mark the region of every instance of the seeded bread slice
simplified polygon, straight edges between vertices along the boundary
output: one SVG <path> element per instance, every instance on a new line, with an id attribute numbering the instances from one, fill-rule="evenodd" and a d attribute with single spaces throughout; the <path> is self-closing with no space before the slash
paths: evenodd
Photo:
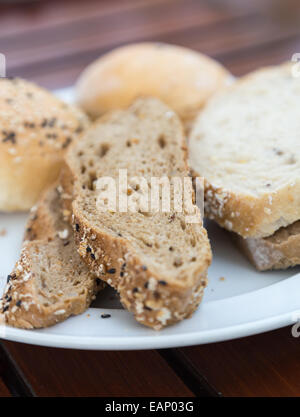
<path id="1" fill-rule="evenodd" d="M 299 105 L 300 93 L 300 78 L 293 77 L 291 65 L 286 64 L 281 66 L 262 69 L 242 78 L 212 99 L 199 116 L 192 131 L 189 144 L 191 166 L 195 174 L 205 177 L 206 181 L 206 214 L 228 230 L 233 231 L 244 237 L 260 238 L 272 235 L 275 231 L 300 219 L 300 109 Z"/>
<path id="2" fill-rule="evenodd" d="M 13 326 L 28 329 L 46 327 L 62 321 L 70 316 L 82 313 L 90 304 L 97 291 L 102 288 L 103 283 L 90 272 L 77 253 L 73 237 L 73 230 L 63 217 L 69 214 L 63 211 L 59 192 L 60 188 L 52 187 L 44 196 L 36 208 L 32 208 L 26 231 L 21 255 L 12 273 L 8 276 L 8 280 L 2 301 L 2 311 L 6 323 Z"/>
<path id="3" fill-rule="evenodd" d="M 181 124 L 176 114 L 157 99 L 138 99 L 127 111 L 116 111 L 99 120 L 88 130 L 81 143 L 78 141 L 66 157 L 66 167 L 63 177 L 63 183 L 66 193 L 73 194 L 73 224 L 79 253 L 95 274 L 119 291 L 122 304 L 133 313 L 137 321 L 153 328 L 158 329 L 190 316 L 200 303 L 207 280 L 207 269 L 211 261 L 211 252 L 207 234 L 202 225 L 199 209 L 193 204 L 193 209 L 198 223 L 186 223 L 186 209 L 181 213 L 175 212 L 171 203 L 171 210 L 167 212 L 157 212 L 141 209 L 138 204 L 139 195 L 143 192 L 143 186 L 139 187 L 135 177 L 144 177 L 148 184 L 152 177 L 188 177 L 188 170 L 186 160 L 186 148 Z M 127 169 L 128 185 L 123 191 L 137 206 L 136 212 L 99 212 L 97 205 L 98 190 L 96 190 L 97 179 L 107 175 L 117 181 L 120 169 Z M 171 196 L 172 204 L 174 187 L 171 182 Z"/>
<path id="4" fill-rule="evenodd" d="M 254 266 L 261 271 L 273 269 L 285 269 L 289 267 L 295 266 L 300 264 L 300 221 L 298 221 L 284 228 L 281 228 L 272 235 L 268 237 L 259 239 L 251 238 L 244 239 L 240 236 L 234 233 L 234 239 L 238 245 L 243 251 Z"/>

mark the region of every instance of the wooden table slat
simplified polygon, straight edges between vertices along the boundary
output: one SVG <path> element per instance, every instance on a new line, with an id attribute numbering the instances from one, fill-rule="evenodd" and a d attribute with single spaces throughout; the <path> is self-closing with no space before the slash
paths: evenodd
<path id="1" fill-rule="evenodd" d="M 1 378 L 1 374 L 0 376 L 0 397 L 10 397 L 11 395 L 9 391 L 4 383 Z"/>
<path id="2" fill-rule="evenodd" d="M 139 396 L 193 396 L 193 394 L 157 352 L 153 351 L 134 351 L 128 352 L 90 351 L 70 350 L 40 347 L 8 342 L 4 344 L 35 392 L 39 396 L 128 396 L 132 395 Z"/>
<path id="3" fill-rule="evenodd" d="M 169 41 L 175 43 L 180 43 L 180 38 L 193 27 L 197 37 L 197 30 L 212 24 L 214 28 L 218 23 L 245 15 L 238 11 L 230 15 L 214 8 L 206 13 L 196 5 L 202 4 L 193 0 L 187 0 L 186 2 L 176 1 L 170 10 L 168 2 L 157 8 L 153 8 L 141 17 L 140 13 L 124 15 L 114 15 L 110 20 L 105 17 L 99 19 L 91 15 L 90 19 L 81 20 L 74 24 L 73 22 L 68 25 L 62 25 L 54 29 L 40 32 L 38 37 L 35 31 L 26 33 L 22 37 L 16 36 L 5 38 L 0 38 L 0 46 L 2 53 L 6 53 L 8 64 L 11 69 L 23 65 L 37 66 L 40 62 L 65 58 L 74 54 L 79 54 L 84 51 L 97 49 L 99 54 L 108 49 L 127 42 L 154 40 Z M 56 47 L 59 41 L 59 48 Z"/>
<path id="4" fill-rule="evenodd" d="M 291 329 L 290 327 L 259 335 L 221 343 L 179 349 L 193 364 L 199 372 L 205 376 L 210 383 L 225 396 L 300 396 L 300 339 L 291 337 Z"/>

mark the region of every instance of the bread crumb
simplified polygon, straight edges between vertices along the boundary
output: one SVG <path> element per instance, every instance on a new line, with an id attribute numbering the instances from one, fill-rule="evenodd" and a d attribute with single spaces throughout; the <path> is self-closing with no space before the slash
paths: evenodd
<path id="1" fill-rule="evenodd" d="M 272 213 L 271 209 L 265 207 L 264 210 L 264 212 L 268 215 L 270 215 Z"/>
<path id="2" fill-rule="evenodd" d="M 225 277 L 221 277 L 220 276 L 219 281 L 225 281 Z"/>
<path id="3" fill-rule="evenodd" d="M 68 237 L 69 233 L 68 229 L 65 229 L 61 231 L 58 231 L 58 235 L 60 239 L 66 239 Z"/>
<path id="4" fill-rule="evenodd" d="M 5 236 L 7 234 L 7 230 L 4 228 L 3 227 L 0 231 L 0 236 Z"/>
<path id="5" fill-rule="evenodd" d="M 64 314 L 67 312 L 63 309 L 59 310 L 58 310 L 54 312 L 55 315 L 59 315 Z"/>

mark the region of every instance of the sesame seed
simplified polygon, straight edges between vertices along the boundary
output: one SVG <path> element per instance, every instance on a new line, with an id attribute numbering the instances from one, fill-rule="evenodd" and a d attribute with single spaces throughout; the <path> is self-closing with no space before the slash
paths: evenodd
<path id="1" fill-rule="evenodd" d="M 48 127 L 54 127 L 55 124 L 57 119 L 54 117 L 48 121 Z"/>
<path id="2" fill-rule="evenodd" d="M 166 286 L 167 284 L 167 282 L 163 280 L 159 280 L 158 283 L 161 285 Z"/>
<path id="3" fill-rule="evenodd" d="M 63 149 L 67 148 L 72 141 L 72 138 L 71 137 L 67 137 L 63 144 L 62 143 L 62 147 Z"/>
<path id="4" fill-rule="evenodd" d="M 115 274 L 116 273 L 116 269 L 114 268 L 110 268 L 112 269 L 108 269 L 107 273 L 111 274 Z"/>
<path id="5" fill-rule="evenodd" d="M 91 248 L 88 246 L 87 245 L 86 252 L 90 253 L 91 252 Z"/>
<path id="6" fill-rule="evenodd" d="M 79 232 L 80 229 L 79 224 L 76 223 L 75 228 L 76 228 L 76 232 Z"/>
<path id="7" fill-rule="evenodd" d="M 4 136 L 2 140 L 2 142 L 11 142 L 13 144 L 17 143 L 16 142 L 16 136 L 15 132 L 12 132 L 2 131 L 3 136 Z"/>
<path id="8" fill-rule="evenodd" d="M 143 271 L 146 271 L 148 269 L 147 266 L 143 265 L 142 268 Z"/>
<path id="9" fill-rule="evenodd" d="M 78 134 L 82 132 L 83 130 L 82 126 L 78 126 L 76 130 L 75 131 L 76 134 Z"/>
<path id="10" fill-rule="evenodd" d="M 92 252 L 90 255 L 93 260 L 97 259 L 96 258 L 94 254 Z"/>
<path id="11" fill-rule="evenodd" d="M 21 306 L 22 302 L 23 301 L 19 300 L 16 302 L 16 306 L 19 307 Z"/>
<path id="12" fill-rule="evenodd" d="M 101 314 L 101 318 L 106 319 L 106 318 L 110 318 L 112 316 L 109 314 Z"/>

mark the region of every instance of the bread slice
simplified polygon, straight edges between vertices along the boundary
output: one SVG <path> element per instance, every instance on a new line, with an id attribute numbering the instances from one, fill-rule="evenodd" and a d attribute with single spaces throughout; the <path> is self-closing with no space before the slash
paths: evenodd
<path id="1" fill-rule="evenodd" d="M 146 98 L 137 100 L 127 111 L 115 111 L 96 122 L 86 133 L 81 144 L 79 140 L 66 156 L 66 170 L 63 176 L 64 191 L 69 194 L 73 193 L 73 224 L 75 232 L 75 238 L 80 254 L 92 271 L 118 291 L 123 305 L 134 314 L 137 321 L 151 327 L 158 329 L 190 316 L 200 303 L 207 280 L 207 269 L 211 261 L 211 252 L 207 234 L 202 225 L 199 209 L 193 204 L 193 210 L 198 223 L 186 223 L 186 208 L 180 213 L 175 211 L 173 207 L 174 186 L 171 181 L 171 209 L 167 212 L 141 209 L 138 203 L 138 198 L 144 191 L 143 187 L 138 185 L 136 177 L 143 177 L 149 185 L 152 177 L 166 177 L 170 179 L 176 175 L 180 180 L 189 175 L 186 160 L 186 148 L 181 124 L 176 114 L 157 99 Z M 97 179 L 108 176 L 118 181 L 119 169 L 127 169 L 128 186 L 122 191 L 137 203 L 136 212 L 105 211 L 100 213 L 97 203 L 99 192 L 96 188 Z"/>
<path id="2" fill-rule="evenodd" d="M 65 221 L 63 211 L 59 192 L 60 188 L 52 187 L 44 196 L 37 206 L 32 209 L 25 234 L 25 238 L 20 258 L 13 271 L 8 277 L 7 284 L 2 301 L 2 310 L 7 324 L 26 329 L 46 327 L 62 321 L 70 316 L 82 313 L 90 304 L 97 291 L 103 287 L 103 283 L 90 272 L 77 253 L 73 237 L 73 232 L 68 222 Z"/>
<path id="3" fill-rule="evenodd" d="M 206 214 L 228 230 L 233 231 L 244 237 L 260 238 L 272 235 L 277 229 L 291 224 L 300 219 L 300 109 L 299 105 L 300 91 L 300 79 L 293 77 L 291 65 L 287 64 L 281 66 L 262 69 L 242 78 L 234 84 L 212 98 L 198 118 L 192 131 L 189 143 L 190 159 L 191 166 L 196 175 L 204 176 L 206 180 Z"/>
<path id="4" fill-rule="evenodd" d="M 259 239 L 251 238 L 245 239 L 234 233 L 234 240 L 243 251 L 254 266 L 261 271 L 273 269 L 285 269 L 289 267 L 295 266 L 300 264 L 300 221 L 298 221 L 284 228 L 281 228 L 272 235 L 268 237 Z"/>

